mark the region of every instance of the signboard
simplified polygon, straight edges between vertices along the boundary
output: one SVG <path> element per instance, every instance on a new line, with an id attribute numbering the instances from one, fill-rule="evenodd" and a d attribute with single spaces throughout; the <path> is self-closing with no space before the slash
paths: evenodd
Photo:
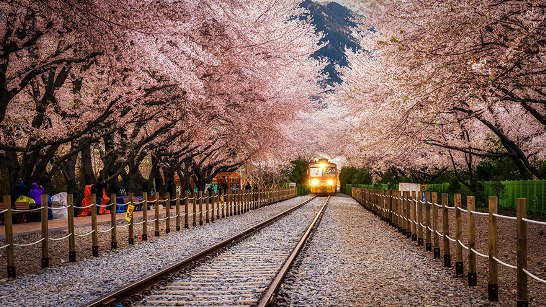
<path id="1" fill-rule="evenodd" d="M 135 206 L 131 204 L 129 204 L 127 208 L 125 219 L 129 222 L 131 222 L 131 221 L 133 217 L 133 213 Z"/>
<path id="2" fill-rule="evenodd" d="M 416 191 L 420 191 L 421 189 L 421 185 L 418 183 L 399 183 L 399 191 L 409 191 L 411 192 Z"/>

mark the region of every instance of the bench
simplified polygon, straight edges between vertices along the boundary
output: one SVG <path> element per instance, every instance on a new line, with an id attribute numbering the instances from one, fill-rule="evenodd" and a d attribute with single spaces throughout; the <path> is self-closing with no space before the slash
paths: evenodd
<path id="1" fill-rule="evenodd" d="M 24 223 L 26 221 L 27 215 L 26 217 L 26 212 L 13 212 L 12 210 L 12 214 L 14 222 L 16 221 L 20 223 Z M 15 205 L 15 209 L 18 210 L 30 210 L 29 203 L 27 202 L 16 202 Z"/>
<path id="2" fill-rule="evenodd" d="M 12 220 L 15 222 L 23 223 L 26 219 L 26 212 L 13 212 L 12 210 Z M 15 207 L 14 209 L 21 210 L 29 210 L 29 203 L 27 202 L 16 202 Z M 1 215 L 0 213 L 0 224 L 4 224 L 5 216 L 6 213 L 2 213 Z M 0 203 L 0 211 L 2 211 L 6 209 L 6 207 L 4 203 Z"/>

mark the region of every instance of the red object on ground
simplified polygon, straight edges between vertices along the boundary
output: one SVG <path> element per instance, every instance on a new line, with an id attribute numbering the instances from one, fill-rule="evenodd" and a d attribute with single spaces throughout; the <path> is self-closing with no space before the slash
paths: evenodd
<path id="1" fill-rule="evenodd" d="M 92 185 L 86 185 L 85 187 L 84 194 L 84 198 L 81 203 L 82 207 L 85 207 L 78 216 L 78 217 L 87 216 L 91 215 L 91 207 L 87 207 L 91 205 L 91 189 Z M 103 189 L 103 195 L 101 204 L 101 208 L 99 210 L 99 214 L 110 214 L 110 210 L 106 210 L 106 204 L 108 203 L 110 199 L 107 195 L 105 191 Z"/>

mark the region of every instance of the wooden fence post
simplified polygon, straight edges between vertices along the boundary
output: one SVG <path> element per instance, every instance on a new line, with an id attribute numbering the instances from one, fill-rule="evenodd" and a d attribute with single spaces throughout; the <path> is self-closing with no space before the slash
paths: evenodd
<path id="1" fill-rule="evenodd" d="M 199 199 L 199 224 L 200 226 L 203 225 L 204 222 L 203 217 L 203 191 L 198 191 Z"/>
<path id="2" fill-rule="evenodd" d="M 221 207 L 221 217 L 223 220 L 226 216 L 227 206 L 227 196 L 226 191 L 222 190 L 221 194 L 219 194 L 220 199 L 219 199 Z"/>
<path id="3" fill-rule="evenodd" d="M 489 268 L 488 293 L 488 297 L 489 301 L 498 301 L 498 266 L 497 261 L 493 258 L 498 258 L 497 243 L 497 217 L 493 214 L 497 214 L 498 210 L 498 200 L 496 196 L 489 196 L 489 215 L 488 232 Z"/>
<path id="4" fill-rule="evenodd" d="M 193 196 L 192 197 L 192 208 L 193 212 L 192 219 L 192 226 L 194 229 L 197 225 L 197 194 L 194 190 L 193 192 L 191 192 Z"/>
<path id="5" fill-rule="evenodd" d="M 116 217 L 117 205 L 116 194 L 112 192 L 111 197 L 111 205 L 110 209 L 111 221 L 111 249 L 116 249 L 117 247 L 117 228 Z"/>
<path id="6" fill-rule="evenodd" d="M 228 188 L 227 188 L 225 201 L 226 207 L 226 217 L 230 217 L 232 215 L 231 212 L 231 191 L 229 186 L 228 184 Z"/>
<path id="7" fill-rule="evenodd" d="M 156 192 L 155 194 L 154 207 L 155 218 L 154 223 L 154 234 L 156 237 L 160 236 L 159 217 L 160 216 L 159 211 L 159 205 L 160 207 L 159 198 L 159 192 Z"/>
<path id="8" fill-rule="evenodd" d="M 171 220 L 170 214 L 171 200 L 170 196 L 170 192 L 166 192 L 166 200 L 164 201 L 165 207 L 166 216 L 165 225 L 165 232 L 166 234 L 170 233 L 170 218 Z"/>
<path id="9" fill-rule="evenodd" d="M 381 212 L 382 218 L 387 221 L 392 226 L 394 225 L 394 221 L 395 216 L 393 213 L 393 200 L 394 196 L 392 190 L 382 190 L 380 196 L 381 208 Z"/>
<path id="10" fill-rule="evenodd" d="M 412 234 L 411 224 L 411 206 L 410 195 L 409 191 L 404 191 L 403 194 L 405 200 L 406 220 L 406 236 L 407 238 L 411 238 Z"/>
<path id="11" fill-rule="evenodd" d="M 148 193 L 146 192 L 142 193 L 143 197 L 143 204 L 142 211 L 143 209 L 142 224 L 142 239 L 143 241 L 147 241 L 148 229 L 147 225 L 148 223 Z M 131 201 L 132 200 L 132 196 L 130 196 Z"/>
<path id="12" fill-rule="evenodd" d="M 448 205 L 449 195 L 446 193 L 442 193 L 442 207 L 443 211 L 442 215 L 443 221 L 443 240 L 444 262 L 444 267 L 451 267 L 450 242 L 448 237 L 450 233 L 449 230 L 449 212 Z"/>
<path id="13" fill-rule="evenodd" d="M 524 270 L 527 270 L 527 223 L 522 219 L 527 217 L 527 207 L 525 198 L 517 198 L 516 202 L 517 208 L 517 224 L 516 228 L 517 232 L 517 307 L 521 307 L 528 306 L 527 275 Z"/>
<path id="14" fill-rule="evenodd" d="M 205 221 L 206 223 L 210 223 L 210 199 L 208 191 L 203 191 L 203 192 L 205 208 Z"/>
<path id="15" fill-rule="evenodd" d="M 242 211 L 243 213 L 247 212 L 248 200 L 248 192 L 243 188 L 241 189 L 242 207 Z"/>
<path id="16" fill-rule="evenodd" d="M 7 274 L 8 278 L 16 278 L 15 260 L 13 239 L 12 212 L 11 204 L 12 204 L 11 200 L 11 196 L 7 195 L 3 195 L 3 202 L 7 211 L 5 213 L 4 217 L 5 235 L 5 239 L 7 247 L 6 246 L 7 252 Z"/>
<path id="17" fill-rule="evenodd" d="M 455 219 L 455 232 L 456 250 L 455 252 L 456 276 L 462 276 L 464 273 L 464 269 L 462 255 L 462 247 L 460 242 L 462 235 L 462 227 L 461 212 L 459 209 L 461 205 L 461 194 L 454 194 Z"/>
<path id="18" fill-rule="evenodd" d="M 185 209 L 184 216 L 184 226 L 186 229 L 189 228 L 189 201 L 190 195 L 187 190 L 184 193 L 185 197 L 184 202 L 184 211 Z"/>
<path id="19" fill-rule="evenodd" d="M 100 206 L 100 204 L 96 204 L 96 195 L 92 193 L 91 200 L 92 204 L 91 209 L 92 231 L 92 254 L 94 257 L 98 257 L 99 255 L 98 237 L 97 216 L 97 211 Z"/>
<path id="20" fill-rule="evenodd" d="M 416 203 L 417 192 L 412 190 L 411 195 L 410 203 L 411 217 L 411 240 L 413 241 L 417 241 L 417 224 L 416 226 L 417 218 L 417 201 Z"/>
<path id="21" fill-rule="evenodd" d="M 422 197 L 422 193 L 423 192 L 420 191 L 416 192 L 416 200 L 418 215 L 417 227 L 418 229 L 418 246 L 422 246 L 424 245 L 423 234 L 423 225 L 422 227 L 423 221 L 423 210 Z"/>
<path id="22" fill-rule="evenodd" d="M 214 195 L 214 200 L 212 201 L 216 203 L 216 218 L 217 220 L 221 219 L 221 206 L 219 194 L 217 191 Z"/>
<path id="23" fill-rule="evenodd" d="M 432 251 L 432 241 L 431 222 L 431 209 L 430 200 L 431 202 L 430 192 L 425 192 L 425 226 L 426 246 L 425 244 L 426 251 Z"/>
<path id="24" fill-rule="evenodd" d="M 432 192 L 432 211 L 433 219 L 432 217 L 433 227 L 433 249 L 434 259 L 440 259 L 440 254 L 439 233 L 438 235 L 439 229 L 439 219 L 438 206 L 437 208 L 438 201 L 437 194 L 436 192 Z"/>
<path id="25" fill-rule="evenodd" d="M 74 215 L 74 206 L 73 197 L 72 193 L 67 195 L 68 224 L 68 231 L 70 235 L 68 239 L 69 243 L 69 262 L 76 262 L 76 255 L 75 238 Z"/>
<path id="26" fill-rule="evenodd" d="M 48 250 L 49 246 L 48 229 L 48 199 L 47 194 L 41 194 L 41 204 L 42 208 L 41 213 L 41 226 L 42 252 L 41 265 L 42 269 L 49 267 L 49 263 Z"/>
<path id="27" fill-rule="evenodd" d="M 130 221 L 129 220 L 128 233 L 128 243 L 131 245 L 135 244 L 134 243 L 134 214 Z M 129 193 L 130 203 L 133 207 L 134 206 L 133 195 L 133 193 L 131 192 Z M 147 202 L 145 202 L 144 205 L 147 206 Z M 143 195 L 147 195 L 145 194 L 143 193 Z"/>
<path id="28" fill-rule="evenodd" d="M 211 222 L 214 222 L 215 218 L 215 212 L 216 214 L 215 207 L 215 196 L 214 191 L 211 187 L 211 191 L 209 193 L 209 200 L 211 204 Z"/>
<path id="29" fill-rule="evenodd" d="M 475 196 L 468 196 L 467 199 L 468 227 L 468 281 L 469 286 L 477 286 L 477 275 L 476 260 L 477 254 L 473 251 L 476 247 L 476 232 L 475 217 L 474 213 L 471 212 L 475 210 Z"/>
<path id="30" fill-rule="evenodd" d="M 397 224 L 398 231 L 405 235 L 404 228 L 404 221 L 403 216 L 404 218 L 404 212 L 402 194 L 400 191 L 395 191 L 397 196 L 396 204 L 397 216 Z"/>
<path id="31" fill-rule="evenodd" d="M 175 227 L 176 231 L 180 231 L 181 229 L 181 225 L 180 206 L 180 202 L 182 195 L 181 191 L 180 190 L 177 194 L 175 205 L 175 214 L 176 212 L 175 222 L 176 226 Z"/>

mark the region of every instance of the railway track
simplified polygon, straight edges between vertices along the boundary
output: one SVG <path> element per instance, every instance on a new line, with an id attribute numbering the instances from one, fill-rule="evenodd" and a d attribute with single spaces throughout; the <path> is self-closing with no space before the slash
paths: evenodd
<path id="1" fill-rule="evenodd" d="M 187 257 L 167 268 L 114 292 L 92 302 L 86 306 L 266 306 L 271 303 L 285 276 L 299 252 L 310 235 L 312 230 L 316 228 L 329 201 L 329 198 L 314 198 L 307 200 L 276 216 L 194 255 Z M 312 222 L 307 226 L 300 222 L 309 215 L 296 210 L 308 203 L 319 207 Z"/>

